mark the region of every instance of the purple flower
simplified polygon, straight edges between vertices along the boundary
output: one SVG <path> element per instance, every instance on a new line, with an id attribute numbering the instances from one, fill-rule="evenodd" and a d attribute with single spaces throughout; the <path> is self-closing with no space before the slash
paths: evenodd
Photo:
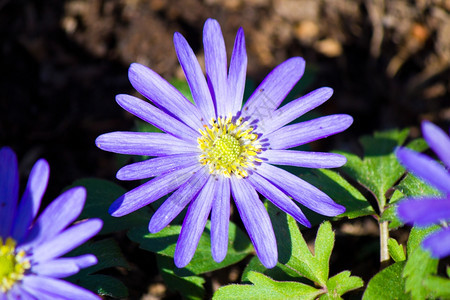
<path id="1" fill-rule="evenodd" d="M 87 220 L 68 227 L 79 215 L 84 205 L 86 193 L 83 187 L 73 188 L 63 193 L 56 199 L 37 217 L 42 197 L 46 189 L 49 175 L 49 164 L 43 159 L 38 160 L 32 168 L 25 191 L 19 204 L 18 201 L 19 179 L 16 154 L 9 147 L 2 147 L 0 151 L 0 299 L 100 299 L 89 291 L 60 279 L 77 273 L 81 268 L 85 268 L 97 263 L 96 256 L 88 254 L 76 257 L 60 257 L 86 241 L 99 232 L 103 223 L 97 219 Z"/>
<path id="2" fill-rule="evenodd" d="M 129 95 L 117 95 L 116 100 L 124 109 L 165 132 L 161 133 L 129 132 L 113 132 L 99 136 L 95 142 L 100 149 L 117 153 L 152 156 L 156 158 L 126 166 L 118 171 L 117 178 L 121 180 L 137 180 L 151 177 L 155 178 L 123 195 L 112 204 L 109 212 L 114 216 L 123 216 L 159 199 L 166 194 L 173 193 L 154 214 L 149 224 L 149 232 L 156 233 L 166 226 L 189 204 L 177 244 L 174 259 L 177 267 L 185 267 L 192 258 L 210 213 L 211 217 L 211 243 L 213 259 L 218 262 L 223 260 L 227 252 L 231 195 L 260 260 L 269 269 L 277 264 L 277 247 L 274 232 L 267 212 L 259 197 L 258 192 L 306 227 L 311 225 L 295 201 L 323 215 L 335 216 L 344 212 L 345 208 L 337 204 L 323 192 L 285 170 L 272 166 L 272 164 L 314 168 L 333 168 L 342 166 L 347 160 L 339 154 L 286 150 L 348 129 L 354 119 L 348 115 L 332 115 L 292 125 L 286 125 L 329 99 L 332 94 L 331 88 L 320 88 L 279 108 L 278 107 L 303 74 L 305 63 L 301 57 L 291 58 L 274 69 L 265 79 L 242 108 L 247 62 L 244 33 L 241 27 L 238 31 L 228 71 L 226 50 L 220 26 L 216 20 L 208 19 L 204 25 L 203 40 L 205 56 L 206 79 L 192 50 L 183 36 L 176 32 L 174 36 L 175 49 L 189 85 L 195 104 L 191 103 L 176 89 L 152 70 L 142 65 L 134 63 L 129 67 L 129 79 L 134 88 L 152 102 L 152 104 Z"/>
<path id="3" fill-rule="evenodd" d="M 396 153 L 399 162 L 415 175 L 421 178 L 442 192 L 442 196 L 431 196 L 419 198 L 408 198 L 399 203 L 397 210 L 399 218 L 404 222 L 416 225 L 422 227 L 445 222 L 450 220 L 450 173 L 448 168 L 450 168 L 450 139 L 445 132 L 435 125 L 429 122 L 422 122 L 422 131 L 425 139 L 431 148 L 437 155 L 447 168 L 446 168 L 426 155 L 415 152 L 405 148 L 399 148 Z M 450 255 L 450 228 L 446 226 L 444 228 L 426 237 L 423 242 L 423 247 L 431 251 L 432 256 L 438 258 L 442 258 Z"/>

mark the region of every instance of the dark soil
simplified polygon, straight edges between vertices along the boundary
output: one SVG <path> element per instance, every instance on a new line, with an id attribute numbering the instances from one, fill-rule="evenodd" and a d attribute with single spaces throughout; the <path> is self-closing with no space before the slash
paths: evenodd
<path id="1" fill-rule="evenodd" d="M 330 86 L 335 90 L 334 96 L 316 111 L 321 114 L 348 113 L 356 120 L 348 131 L 314 146 L 323 150 L 338 149 L 356 151 L 358 136 L 382 129 L 412 127 L 411 137 L 420 136 L 419 123 L 426 118 L 448 130 L 450 122 L 450 0 L 389 1 L 299 0 L 190 0 L 182 1 L 168 0 L 50 0 L 42 1 L 20 0 L 0 0 L 0 145 L 12 146 L 19 158 L 23 187 L 31 166 L 41 156 L 49 161 L 52 173 L 46 197 L 47 202 L 56 197 L 65 186 L 82 177 L 96 177 L 114 180 L 117 164 L 112 155 L 95 148 L 94 141 L 99 134 L 116 130 L 130 130 L 135 120 L 115 103 L 114 96 L 119 93 L 136 94 L 127 80 L 127 70 L 130 63 L 137 62 L 147 65 L 166 78 L 183 78 L 172 43 L 173 33 L 178 30 L 185 36 L 201 60 L 203 22 L 209 17 L 217 19 L 221 24 L 229 54 L 233 46 L 234 37 L 239 26 L 244 28 L 249 59 L 248 77 L 257 83 L 275 66 L 292 56 L 303 56 L 313 80 L 307 86 L 308 91 L 321 86 Z M 134 266 L 124 277 L 132 299 L 157 299 L 177 296 L 166 291 L 154 269 L 154 259 L 133 245 L 123 249 Z M 336 257 L 345 261 L 346 244 L 353 248 L 377 241 L 376 233 L 369 230 L 356 234 L 342 231 L 343 239 L 337 243 Z M 222 283 L 223 272 L 210 275 L 207 282 L 210 293 Z M 364 277 L 364 264 L 356 265 L 347 264 L 342 268 L 349 268 Z M 238 281 L 239 268 L 234 267 L 225 270 L 230 279 Z M 352 226 L 366 228 L 363 221 Z M 141 260 L 150 260 L 142 265 Z"/>

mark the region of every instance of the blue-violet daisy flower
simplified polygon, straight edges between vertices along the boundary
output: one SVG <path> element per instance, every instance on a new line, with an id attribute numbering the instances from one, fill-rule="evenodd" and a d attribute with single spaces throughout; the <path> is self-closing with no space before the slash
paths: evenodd
<path id="1" fill-rule="evenodd" d="M 60 257 L 86 241 L 99 232 L 102 226 L 101 220 L 95 219 L 80 222 L 75 225 L 68 227 L 79 215 L 84 205 L 86 193 L 84 187 L 73 188 L 63 193 L 57 198 L 37 217 L 42 197 L 46 189 L 49 175 L 49 164 L 43 159 L 38 160 L 33 167 L 29 176 L 28 182 L 20 202 L 18 203 L 19 180 L 17 159 L 15 154 L 9 147 L 2 147 L 0 151 L 0 299 L 101 299 L 96 295 L 85 289 L 60 279 L 77 273 L 82 268 L 88 267 L 97 263 L 96 257 L 90 254 L 74 257 Z"/>
<path id="2" fill-rule="evenodd" d="M 415 152 L 406 148 L 399 148 L 396 153 L 399 162 L 415 175 L 421 178 L 442 192 L 442 196 L 431 196 L 416 198 L 408 198 L 400 202 L 397 209 L 398 216 L 403 222 L 422 227 L 442 223 L 443 228 L 431 234 L 423 240 L 422 246 L 430 251 L 433 257 L 442 258 L 450 255 L 450 229 L 446 223 L 450 218 L 450 139 L 444 131 L 432 123 L 425 121 L 422 124 L 422 129 L 423 135 L 429 146 L 437 155 L 446 167 L 429 157 L 423 154 Z"/>
<path id="3" fill-rule="evenodd" d="M 191 103 L 176 89 L 152 70 L 134 62 L 129 69 L 129 79 L 134 88 L 151 101 L 154 105 L 129 95 L 117 95 L 116 100 L 124 109 L 165 132 L 161 133 L 129 132 L 113 132 L 99 136 L 95 142 L 99 148 L 116 153 L 152 156 L 156 158 L 128 165 L 118 171 L 117 178 L 121 180 L 137 180 L 151 177 L 155 178 L 123 195 L 112 204 L 109 212 L 114 216 L 123 216 L 173 192 L 154 214 L 149 223 L 149 231 L 155 233 L 164 228 L 189 204 L 176 247 L 174 260 L 177 267 L 185 267 L 193 256 L 208 217 L 211 212 L 211 243 L 213 260 L 221 262 L 226 255 L 228 242 L 228 226 L 230 214 L 230 195 L 234 198 L 237 209 L 261 262 L 269 269 L 277 264 L 277 247 L 273 229 L 267 211 L 259 197 L 258 192 L 306 227 L 311 225 L 301 210 L 291 198 L 314 211 L 327 216 L 334 216 L 344 212 L 346 208 L 337 204 L 323 192 L 288 172 L 271 164 L 316 168 L 332 168 L 341 166 L 347 161 L 343 156 L 336 154 L 285 150 L 343 131 L 352 124 L 352 117 L 348 115 L 332 115 L 292 125 L 284 126 L 329 99 L 332 93 L 331 88 L 320 88 L 282 107 L 277 108 L 304 73 L 305 61 L 299 57 L 291 58 L 274 69 L 263 81 L 242 107 L 247 65 L 247 58 L 243 28 L 238 30 L 228 72 L 226 48 L 220 26 L 216 20 L 208 19 L 205 24 L 203 33 L 206 79 L 192 49 L 180 33 L 174 33 L 174 43 L 176 52 L 190 88 L 195 104 Z"/>

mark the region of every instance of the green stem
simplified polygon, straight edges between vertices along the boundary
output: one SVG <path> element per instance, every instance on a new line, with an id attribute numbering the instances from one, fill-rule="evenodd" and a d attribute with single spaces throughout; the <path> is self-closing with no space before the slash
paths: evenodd
<path id="1" fill-rule="evenodd" d="M 387 266 L 390 258 L 388 250 L 388 242 L 389 236 L 388 221 L 383 221 L 379 223 L 380 246 L 380 258 L 381 268 L 383 268 Z"/>

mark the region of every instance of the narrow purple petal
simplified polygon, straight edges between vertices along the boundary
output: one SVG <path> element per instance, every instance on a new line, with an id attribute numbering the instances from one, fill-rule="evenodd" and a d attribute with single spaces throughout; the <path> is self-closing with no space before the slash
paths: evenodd
<path id="1" fill-rule="evenodd" d="M 300 167 L 311 168 L 335 168 L 340 167 L 346 163 L 346 158 L 342 155 L 333 153 L 319 152 L 310 152 L 290 150 L 266 150 L 261 153 L 258 157 L 262 159 L 267 159 L 266 163 L 267 162 L 271 164 L 282 165 L 288 165 Z"/>
<path id="2" fill-rule="evenodd" d="M 246 181 L 232 176 L 230 181 L 231 183 L 231 190 L 238 210 L 244 225 L 255 248 L 257 254 L 262 264 L 267 268 L 273 268 L 277 263 L 278 258 L 277 247 L 275 236 L 269 216 L 264 206 L 253 187 Z"/>
<path id="3" fill-rule="evenodd" d="M 192 141 L 196 141 L 199 134 L 193 129 L 175 118 L 171 116 L 149 103 L 141 99 L 128 95 L 120 94 L 116 96 L 116 102 L 124 109 L 132 114 L 162 130 L 163 131 L 183 140 Z"/>
<path id="4" fill-rule="evenodd" d="M 228 85 L 227 84 L 227 58 L 225 45 L 221 29 L 219 23 L 213 19 L 208 19 L 205 23 L 203 33 L 203 40 L 205 60 L 205 66 L 207 78 L 211 87 L 210 89 L 216 106 L 217 116 L 227 116 L 230 109 L 230 103 L 227 94 Z"/>
<path id="5" fill-rule="evenodd" d="M 57 298 L 68 299 L 99 300 L 102 298 L 85 289 L 68 282 L 62 280 L 32 275 L 26 275 L 23 280 L 23 287 L 31 294 L 37 295 L 41 295 L 40 299 L 53 299 Z"/>
<path id="6" fill-rule="evenodd" d="M 145 66 L 135 63 L 130 65 L 128 74 L 130 82 L 137 91 L 154 103 L 161 109 L 167 113 L 174 116 L 195 130 L 202 128 L 201 118 L 201 114 L 195 106 L 188 100 L 176 89 L 159 75 Z"/>
<path id="7" fill-rule="evenodd" d="M 192 176 L 192 172 L 196 172 L 201 166 L 192 166 L 182 169 L 176 170 L 172 172 L 168 172 L 149 181 L 126 193 L 120 197 L 110 206 L 109 211 L 110 214 L 115 217 L 120 217 L 137 210 L 155 201 L 173 191 L 182 185 Z"/>
<path id="8" fill-rule="evenodd" d="M 450 228 L 445 228 L 430 235 L 424 239 L 423 244 L 424 248 L 431 251 L 432 256 L 438 258 L 442 258 L 446 257 L 450 255 Z"/>
<path id="9" fill-rule="evenodd" d="M 36 295 L 34 295 L 29 292 L 25 289 L 24 290 L 23 284 L 17 284 L 12 287 L 8 293 L 9 294 L 0 294 L 0 300 L 14 299 L 29 300 L 39 300 Z M 10 296 L 9 297 L 9 298 L 6 297 Z"/>
<path id="10" fill-rule="evenodd" d="M 185 207 L 197 194 L 205 184 L 210 175 L 206 169 L 206 167 L 201 168 L 163 203 L 153 215 L 149 223 L 149 230 L 151 233 L 155 233 L 161 230 L 169 224 Z"/>
<path id="11" fill-rule="evenodd" d="M 327 195 L 320 190 L 296 176 L 286 171 L 266 163 L 262 163 L 255 172 L 264 177 L 295 200 L 312 210 L 320 214 L 327 216 L 335 216 L 345 212 L 345 207 L 342 206 L 336 203 Z"/>
<path id="12" fill-rule="evenodd" d="M 191 154 L 186 154 L 182 153 L 184 154 L 179 154 L 159 157 L 139 162 L 134 163 L 123 167 L 118 171 L 116 177 L 120 180 L 138 180 L 158 176 L 167 172 L 171 172 L 177 170 L 186 168 L 194 165 L 199 163 L 199 154 L 195 153 Z"/>
<path id="13" fill-rule="evenodd" d="M 430 122 L 422 122 L 422 129 L 423 135 L 428 144 L 449 169 L 450 167 L 450 139 L 448 135 L 441 129 L 432 123 Z"/>
<path id="14" fill-rule="evenodd" d="M 95 142 L 98 148 L 106 151 L 123 154 L 158 156 L 162 156 L 182 153 L 199 152 L 197 145 L 176 138 L 168 134 L 162 133 L 134 132 L 113 132 L 104 134 L 98 136 Z"/>
<path id="15" fill-rule="evenodd" d="M 42 276 L 50 277 L 55 278 L 62 278 L 70 276 L 79 272 L 80 268 L 74 261 L 65 259 L 63 258 L 47 261 L 32 266 L 31 271 L 35 274 Z"/>
<path id="16" fill-rule="evenodd" d="M 428 226 L 437 223 L 441 221 L 450 220 L 450 198 L 430 198 L 416 198 L 406 199 L 400 202 L 397 208 L 397 212 L 399 217 L 404 223 L 408 223 L 413 224 L 417 226 Z"/>
<path id="17" fill-rule="evenodd" d="M 55 199 L 40 215 L 26 237 L 24 243 L 21 244 L 21 247 L 27 247 L 33 245 L 38 245 L 44 241 L 51 239 L 66 228 L 70 224 L 79 216 L 84 206 L 86 195 L 86 190 L 82 187 L 76 187 L 66 191 Z"/>
<path id="18" fill-rule="evenodd" d="M 174 33 L 174 44 L 178 59 L 186 77 L 188 83 L 194 100 L 204 118 L 206 123 L 211 119 L 216 117 L 213 101 L 206 80 L 199 63 L 193 51 L 183 36 L 179 33 Z"/>
<path id="19" fill-rule="evenodd" d="M 254 171 L 247 179 L 256 190 L 280 209 L 289 214 L 296 220 L 303 225 L 307 227 L 311 227 L 310 223 L 299 207 L 284 193 L 268 181 L 256 173 Z"/>
<path id="20" fill-rule="evenodd" d="M 83 221 L 72 226 L 62 232 L 53 238 L 46 241 L 46 242 L 34 247 L 32 255 L 34 262 L 43 262 L 57 258 L 65 254 L 84 243 L 99 232 L 102 227 L 103 222 L 99 219 L 88 219 L 90 220 Z"/>
<path id="21" fill-rule="evenodd" d="M 0 148 L 0 237 L 7 238 L 10 234 L 12 227 L 18 199 L 19 177 L 18 172 L 17 157 L 11 148 L 7 147 Z"/>
<path id="22" fill-rule="evenodd" d="M 263 137 L 269 141 L 270 145 L 270 149 L 287 149 L 308 143 L 320 139 L 325 138 L 329 136 L 346 130 L 353 122 L 353 117 L 343 114 L 341 115 L 331 115 L 283 127 Z"/>
<path id="23" fill-rule="evenodd" d="M 215 177 L 209 175 L 209 178 L 197 197 L 189 206 L 186 216 L 184 219 L 182 227 L 176 247 L 174 257 L 175 265 L 179 268 L 185 267 L 191 260 L 194 255 L 196 249 L 202 233 L 205 227 L 212 206 L 214 193 L 216 185 Z"/>
<path id="24" fill-rule="evenodd" d="M 400 163 L 406 167 L 410 171 L 417 176 L 423 179 L 438 189 L 446 193 L 450 193 L 450 173 L 440 164 L 438 162 L 423 154 L 415 152 L 406 148 L 397 148 L 396 155 Z"/>
<path id="25" fill-rule="evenodd" d="M 235 40 L 234 48 L 232 53 L 229 70 L 228 79 L 228 101 L 230 101 L 231 114 L 235 116 L 242 107 L 242 103 L 245 87 L 246 76 L 247 66 L 247 57 L 245 41 L 244 32 L 243 28 L 239 28 Z"/>
<path id="26" fill-rule="evenodd" d="M 230 211 L 230 180 L 222 176 L 217 176 L 217 182 L 216 184 L 214 198 L 211 215 L 211 248 L 213 259 L 217 262 L 221 262 L 226 257 L 228 245 L 228 239 Z"/>
<path id="27" fill-rule="evenodd" d="M 15 240 L 20 241 L 24 238 L 26 233 L 32 222 L 36 216 L 40 206 L 42 198 L 45 192 L 47 186 L 49 175 L 49 166 L 47 160 L 41 159 L 36 162 L 31 171 L 29 177 L 28 182 L 18 208 L 12 233 L 12 236 Z"/>
<path id="28" fill-rule="evenodd" d="M 266 134 L 270 133 L 293 121 L 299 117 L 322 104 L 330 98 L 333 93 L 332 88 L 324 87 L 315 90 L 297 99 L 292 101 L 275 111 L 271 112 L 270 111 L 265 114 L 261 114 L 259 122 L 257 124 L 257 128 Z"/>
<path id="29" fill-rule="evenodd" d="M 281 103 L 295 85 L 303 75 L 305 66 L 305 62 L 303 58 L 295 57 L 287 60 L 272 70 L 246 102 L 243 108 L 243 118 L 248 116 L 254 119 L 260 119 L 272 113 Z"/>

